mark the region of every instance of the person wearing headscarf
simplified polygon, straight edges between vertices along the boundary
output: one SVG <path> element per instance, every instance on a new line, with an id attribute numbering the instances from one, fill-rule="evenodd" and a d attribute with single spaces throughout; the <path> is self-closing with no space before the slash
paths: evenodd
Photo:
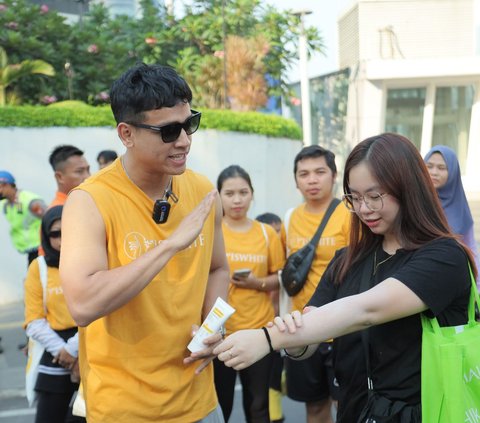
<path id="1" fill-rule="evenodd" d="M 478 249 L 474 236 L 474 223 L 465 193 L 462 182 L 459 162 L 454 150 L 447 146 L 441 145 L 436 145 L 427 153 L 424 159 L 431 177 L 432 181 L 437 192 L 450 227 L 453 233 L 461 236 L 461 240 L 471 249 L 474 255 L 477 266 L 480 264 Z"/>
<path id="2" fill-rule="evenodd" d="M 35 423 L 50 423 L 81 422 L 86 420 L 71 416 L 69 407 L 73 394 L 78 388 L 78 344 L 77 327 L 69 312 L 64 298 L 59 275 L 59 268 L 61 236 L 61 218 L 63 206 L 56 206 L 47 210 L 42 220 L 41 229 L 41 242 L 45 256 L 40 256 L 33 261 L 29 267 L 25 283 L 25 320 L 24 325 L 27 336 L 41 344 L 45 349 L 38 368 L 38 375 L 35 386 L 35 391 L 37 399 L 37 410 Z M 42 283 L 42 269 L 46 264 L 46 286 L 44 290 Z"/>

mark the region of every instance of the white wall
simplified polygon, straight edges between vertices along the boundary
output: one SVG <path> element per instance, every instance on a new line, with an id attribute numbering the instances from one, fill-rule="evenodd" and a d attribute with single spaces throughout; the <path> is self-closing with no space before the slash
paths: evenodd
<path id="1" fill-rule="evenodd" d="M 199 130 L 194 136 L 188 163 L 188 167 L 205 175 L 215 184 L 219 172 L 228 165 L 237 164 L 245 168 L 250 174 L 255 191 L 254 200 L 249 215 L 253 218 L 260 213 L 271 211 L 282 217 L 287 209 L 301 202 L 301 198 L 296 189 L 293 176 L 293 161 L 296 154 L 302 147 L 301 142 L 285 139 L 278 139 L 261 136 L 211 130 Z M 97 170 L 96 156 L 101 149 L 113 149 L 122 154 L 124 149 L 113 128 L 0 128 L 0 169 L 8 170 L 14 174 L 19 188 L 31 191 L 41 195 L 48 204 L 54 197 L 56 186 L 52 170 L 48 162 L 48 157 L 53 148 L 61 144 L 73 144 L 84 151 L 93 171 Z M 0 257 L 0 304 L 20 300 L 23 294 L 22 284 L 26 271 L 26 257 L 20 254 L 13 248 L 8 234 L 9 228 L 4 217 L 0 216 L 0 239 L 2 247 Z"/>
<path id="2" fill-rule="evenodd" d="M 357 0 L 356 4 L 349 9 L 338 19 L 339 41 L 339 60 L 340 68 L 352 66 L 359 61 L 381 59 L 406 59 L 475 56 L 475 43 L 474 0 Z"/>

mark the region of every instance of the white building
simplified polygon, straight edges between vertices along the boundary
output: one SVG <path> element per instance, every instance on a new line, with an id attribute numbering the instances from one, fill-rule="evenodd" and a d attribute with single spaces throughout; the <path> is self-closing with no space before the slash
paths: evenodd
<path id="1" fill-rule="evenodd" d="M 339 71 L 310 79 L 310 93 L 312 116 L 312 132 L 314 141 L 334 151 L 341 164 L 352 147 L 365 138 L 384 132 L 396 132 L 404 135 L 414 142 L 423 156 L 433 145 L 442 144 L 452 147 L 458 155 L 462 173 L 462 179 L 475 221 L 476 238 L 480 243 L 480 0 L 355 0 L 337 20 Z M 288 113 L 300 123 L 301 119 L 300 107 L 290 105 Z M 300 98 L 300 87 L 299 83 L 291 85 L 295 94 Z"/>
<path id="2" fill-rule="evenodd" d="M 345 136 L 349 144 L 353 145 L 366 137 L 386 131 L 402 133 L 416 144 L 423 155 L 435 144 L 449 145 L 457 152 L 462 170 L 464 184 L 470 198 L 480 198 L 480 58 L 477 54 L 475 12 L 475 0 L 359 0 L 340 16 L 338 21 L 339 61 L 340 68 L 350 68 L 350 74 Z"/>

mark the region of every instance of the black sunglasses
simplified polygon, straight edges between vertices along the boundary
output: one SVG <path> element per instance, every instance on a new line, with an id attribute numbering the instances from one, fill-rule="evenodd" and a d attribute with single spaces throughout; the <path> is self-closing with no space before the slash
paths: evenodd
<path id="1" fill-rule="evenodd" d="M 52 231 L 49 233 L 49 237 L 52 238 L 60 238 L 61 236 L 61 230 L 54 230 L 56 231 Z"/>
<path id="2" fill-rule="evenodd" d="M 197 131 L 200 124 L 201 116 L 201 112 L 196 111 L 192 109 L 192 115 L 188 118 L 182 123 L 175 123 L 169 124 L 162 126 L 156 126 L 138 123 L 128 123 L 133 126 L 140 128 L 149 129 L 160 134 L 161 138 L 164 143 L 171 143 L 177 140 L 179 137 L 182 129 L 185 130 L 186 134 L 190 135 Z"/>

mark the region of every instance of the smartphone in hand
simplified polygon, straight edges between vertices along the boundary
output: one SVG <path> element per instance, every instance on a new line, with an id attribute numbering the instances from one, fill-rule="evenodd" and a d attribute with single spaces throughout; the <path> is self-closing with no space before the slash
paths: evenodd
<path id="1" fill-rule="evenodd" d="M 238 269 L 233 272 L 233 279 L 240 279 L 248 277 L 248 276 L 251 272 L 251 269 Z"/>

